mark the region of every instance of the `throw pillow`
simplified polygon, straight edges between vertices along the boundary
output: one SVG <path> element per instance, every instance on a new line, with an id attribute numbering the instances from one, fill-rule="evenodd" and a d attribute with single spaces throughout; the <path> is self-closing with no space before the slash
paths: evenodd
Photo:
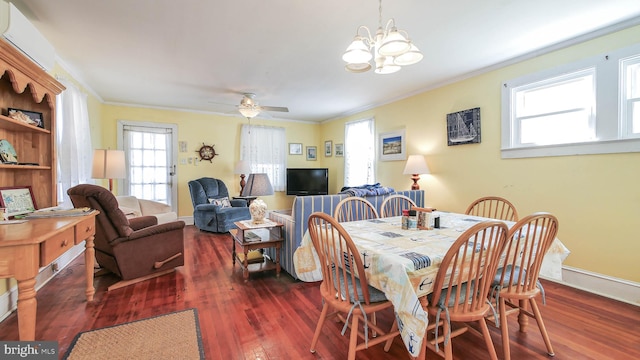
<path id="1" fill-rule="evenodd" d="M 213 198 L 209 199 L 209 202 L 215 205 L 223 207 L 231 207 L 231 205 L 230 201 L 228 197 L 224 197 L 220 198 Z"/>

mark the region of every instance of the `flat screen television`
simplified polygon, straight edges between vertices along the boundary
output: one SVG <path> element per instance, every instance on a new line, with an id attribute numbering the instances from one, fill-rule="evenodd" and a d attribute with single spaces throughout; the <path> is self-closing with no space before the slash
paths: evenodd
<path id="1" fill-rule="evenodd" d="M 287 168 L 286 175 L 286 189 L 287 195 L 296 195 L 300 196 L 309 195 L 328 195 L 328 168 Z"/>

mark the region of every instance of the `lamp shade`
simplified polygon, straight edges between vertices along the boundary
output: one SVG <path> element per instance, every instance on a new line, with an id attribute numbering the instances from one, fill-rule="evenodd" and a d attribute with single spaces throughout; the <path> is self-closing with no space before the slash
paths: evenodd
<path id="1" fill-rule="evenodd" d="M 429 174 L 430 172 L 424 156 L 422 155 L 410 155 L 407 161 L 404 169 L 403 174 Z"/>
<path id="2" fill-rule="evenodd" d="M 250 166 L 249 162 L 244 160 L 239 160 L 235 165 L 234 170 L 234 174 L 246 174 L 250 173 Z"/>
<path id="3" fill-rule="evenodd" d="M 250 174 L 246 182 L 246 184 L 242 192 L 242 196 L 258 196 L 273 195 L 274 193 L 273 189 L 268 176 L 266 173 L 258 173 L 254 174 Z"/>
<path id="4" fill-rule="evenodd" d="M 125 158 L 125 152 L 121 150 L 96 149 L 94 152 L 91 177 L 95 179 L 121 179 L 126 177 Z"/>

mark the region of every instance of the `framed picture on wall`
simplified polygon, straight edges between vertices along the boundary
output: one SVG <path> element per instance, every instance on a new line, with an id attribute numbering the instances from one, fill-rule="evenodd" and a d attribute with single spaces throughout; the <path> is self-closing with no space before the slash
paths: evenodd
<path id="1" fill-rule="evenodd" d="M 378 146 L 379 150 L 379 156 L 380 160 L 385 161 L 406 160 L 406 148 L 405 129 L 396 131 L 381 133 L 379 136 L 379 142 Z"/>
<path id="2" fill-rule="evenodd" d="M 480 111 L 480 107 L 477 108 L 469 109 L 453 113 L 447 114 L 447 134 L 448 146 L 477 143 L 481 143 Z"/>
<path id="3" fill-rule="evenodd" d="M 335 156 L 338 157 L 343 157 L 344 155 L 344 144 L 336 144 L 335 147 Z"/>
<path id="4" fill-rule="evenodd" d="M 333 152 L 332 145 L 332 141 L 325 141 L 324 145 L 325 149 L 325 157 L 331 157 L 332 155 L 332 150 Z"/>
<path id="5" fill-rule="evenodd" d="M 292 155 L 302 155 L 302 143 L 289 143 L 289 154 Z"/>
<path id="6" fill-rule="evenodd" d="M 306 160 L 315 161 L 317 158 L 317 147 L 315 146 L 307 146 L 306 149 Z"/>

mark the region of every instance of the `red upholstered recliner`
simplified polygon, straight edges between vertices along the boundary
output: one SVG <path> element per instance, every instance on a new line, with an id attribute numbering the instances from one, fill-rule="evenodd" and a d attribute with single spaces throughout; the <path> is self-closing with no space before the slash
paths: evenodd
<path id="1" fill-rule="evenodd" d="M 175 221 L 158 225 L 155 216 L 145 216 L 129 219 L 124 214 L 119 208 L 115 196 L 108 190 L 99 186 L 88 184 L 82 184 L 71 188 L 67 191 L 75 208 L 88 207 L 99 211 L 96 220 L 95 251 L 97 262 L 101 267 L 119 276 L 122 281 L 107 288 L 111 290 L 175 271 L 176 267 L 184 265 L 184 235 L 183 230 L 185 225 L 184 221 Z"/>

